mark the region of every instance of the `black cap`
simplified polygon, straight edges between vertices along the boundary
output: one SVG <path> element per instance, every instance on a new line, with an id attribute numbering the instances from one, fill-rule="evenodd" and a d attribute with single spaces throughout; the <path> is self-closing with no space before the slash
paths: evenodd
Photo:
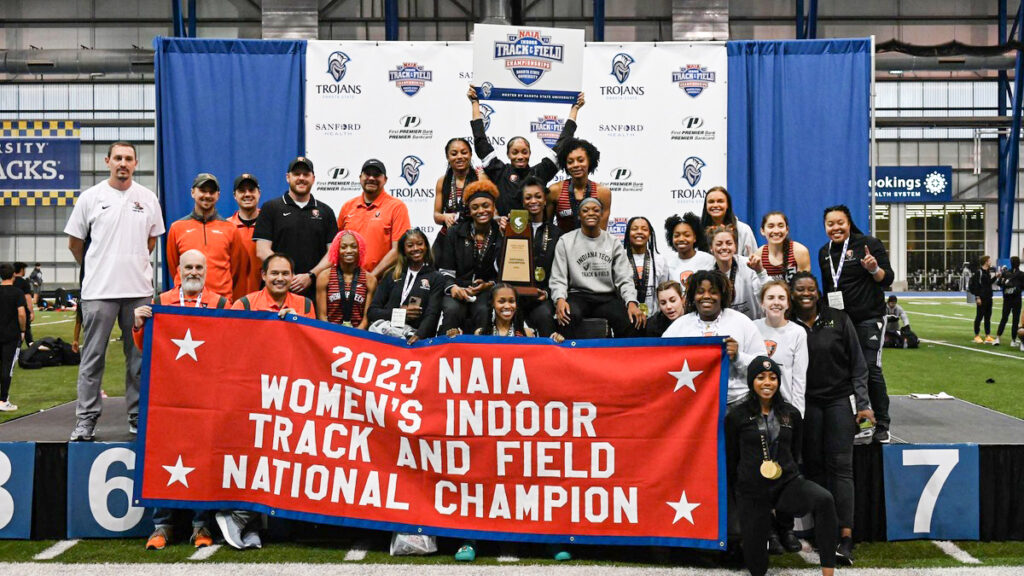
<path id="1" fill-rule="evenodd" d="M 897 300 L 897 296 L 895 295 L 890 295 L 887 300 L 889 302 L 896 302 Z"/>
<path id="2" fill-rule="evenodd" d="M 245 182 L 250 182 L 257 188 L 259 188 L 259 183 L 257 178 L 253 174 L 249 173 L 243 173 L 237 177 L 234 181 L 233 188 L 235 190 L 239 189 L 240 185 Z"/>
<path id="3" fill-rule="evenodd" d="M 755 378 L 760 374 L 767 371 L 774 372 L 777 377 L 781 378 L 781 367 L 770 357 L 761 355 L 754 358 L 748 365 L 747 380 L 748 388 L 752 390 Z"/>
<path id="4" fill-rule="evenodd" d="M 314 168 L 311 160 L 304 156 L 298 156 L 289 164 L 288 171 L 291 172 L 296 166 L 303 165 L 307 167 L 310 172 L 314 172 Z"/>
<path id="5" fill-rule="evenodd" d="M 220 189 L 219 183 L 217 179 L 213 174 L 209 173 L 199 173 L 195 178 L 192 184 L 192 188 L 199 188 L 208 183 L 212 183 L 214 185 L 215 189 L 219 191 Z"/>
<path id="6" fill-rule="evenodd" d="M 369 160 L 365 161 L 361 169 L 361 173 L 365 173 L 368 168 L 374 168 L 378 170 L 382 174 L 386 176 L 386 170 L 384 164 L 379 160 L 374 158 Z"/>

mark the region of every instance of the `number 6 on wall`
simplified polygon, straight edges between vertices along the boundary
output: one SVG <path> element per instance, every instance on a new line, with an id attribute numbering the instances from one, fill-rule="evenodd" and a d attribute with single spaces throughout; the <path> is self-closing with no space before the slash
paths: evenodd
<path id="1" fill-rule="evenodd" d="M 67 530 L 69 538 L 92 538 L 144 536 L 153 528 L 146 509 L 132 505 L 134 481 L 133 475 L 136 465 L 135 445 L 127 443 L 70 443 L 68 453 L 68 519 Z"/>
<path id="2" fill-rule="evenodd" d="M 903 466 L 937 466 L 920 494 L 915 514 L 913 532 L 918 533 L 931 533 L 931 522 L 936 503 L 946 481 L 955 467 L 959 462 L 959 449 L 927 449 L 924 450 L 903 451 Z"/>

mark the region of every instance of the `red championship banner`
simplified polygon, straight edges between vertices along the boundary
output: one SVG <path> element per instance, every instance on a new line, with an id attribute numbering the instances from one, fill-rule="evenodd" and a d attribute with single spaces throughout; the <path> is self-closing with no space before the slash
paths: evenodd
<path id="1" fill-rule="evenodd" d="M 146 330 L 140 436 L 143 458 L 136 471 L 135 498 L 148 506 L 254 510 L 290 519 L 399 531 L 496 540 L 684 546 L 722 550 L 726 542 L 724 437 L 723 432 L 727 363 L 722 338 L 599 340 L 554 343 L 546 339 L 477 337 L 439 338 L 409 346 L 395 339 L 296 317 L 281 319 L 270 313 L 158 307 Z"/>

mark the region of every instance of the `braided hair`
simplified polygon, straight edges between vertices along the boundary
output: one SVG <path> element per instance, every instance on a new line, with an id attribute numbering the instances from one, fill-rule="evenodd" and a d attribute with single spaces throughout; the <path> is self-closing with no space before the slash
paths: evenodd
<path id="1" fill-rule="evenodd" d="M 652 273 L 652 278 L 657 278 L 657 260 L 655 256 L 658 252 L 656 237 L 654 233 L 654 228 L 649 220 L 643 216 L 635 216 L 628 219 L 625 229 L 625 234 L 623 240 L 623 245 L 627 254 L 631 254 L 631 248 L 629 236 L 629 232 L 632 225 L 635 221 L 641 220 L 647 224 L 649 231 L 649 236 L 646 248 L 651 255 Z"/>
<path id="2" fill-rule="evenodd" d="M 496 282 L 489 292 L 489 303 L 490 313 L 486 317 L 481 327 L 480 335 L 488 336 L 493 334 L 495 327 L 495 315 L 494 305 L 497 292 L 502 289 L 511 289 L 515 295 L 516 301 L 516 311 L 513 317 L 512 322 L 513 332 L 519 333 L 525 335 L 526 333 L 524 320 L 522 315 L 522 311 L 519 305 L 519 297 L 513 285 L 505 282 Z"/>

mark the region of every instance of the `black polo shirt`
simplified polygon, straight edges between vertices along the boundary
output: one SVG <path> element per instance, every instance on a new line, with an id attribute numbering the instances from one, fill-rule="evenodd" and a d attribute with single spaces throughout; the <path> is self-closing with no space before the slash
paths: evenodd
<path id="1" fill-rule="evenodd" d="M 253 236 L 253 240 L 267 240 L 272 241 L 272 251 L 286 254 L 294 260 L 296 274 L 308 273 L 318 264 L 338 231 L 335 213 L 329 206 L 316 200 L 312 195 L 306 205 L 301 208 L 296 204 L 289 194 L 286 193 L 281 197 L 268 201 L 262 208 L 256 221 Z"/>

